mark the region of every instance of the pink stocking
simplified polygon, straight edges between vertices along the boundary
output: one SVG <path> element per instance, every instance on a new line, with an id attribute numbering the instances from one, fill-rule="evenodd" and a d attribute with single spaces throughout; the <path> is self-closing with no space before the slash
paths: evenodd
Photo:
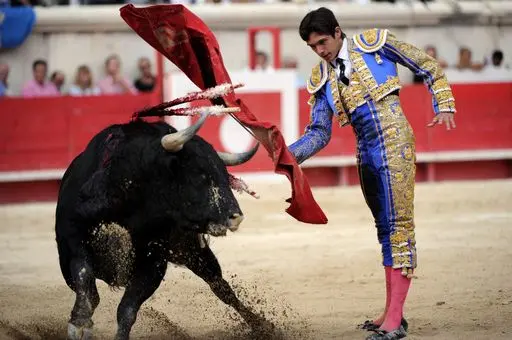
<path id="1" fill-rule="evenodd" d="M 403 309 L 410 285 L 411 279 L 406 277 L 402 275 L 402 269 L 391 269 L 390 267 L 391 271 L 390 275 L 391 289 L 391 297 L 389 305 L 384 322 L 380 328 L 381 329 L 389 332 L 399 328 L 403 314 Z"/>
<path id="2" fill-rule="evenodd" d="M 391 276 L 392 268 L 388 266 L 385 266 L 384 269 L 385 269 L 386 289 L 386 301 L 385 310 L 381 316 L 374 320 L 373 319 L 373 323 L 379 326 L 384 322 L 390 304 L 391 298 Z"/>

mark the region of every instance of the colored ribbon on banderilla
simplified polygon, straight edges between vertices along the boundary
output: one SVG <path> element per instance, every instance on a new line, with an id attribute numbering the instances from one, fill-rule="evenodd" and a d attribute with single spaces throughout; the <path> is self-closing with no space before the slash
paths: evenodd
<path id="1" fill-rule="evenodd" d="M 231 113 L 235 112 L 239 112 L 241 108 L 233 107 L 225 107 L 220 105 L 185 108 L 171 108 L 171 107 L 197 100 L 208 99 L 215 99 L 232 92 L 237 88 L 243 87 L 244 85 L 240 83 L 236 84 L 225 83 L 202 91 L 191 92 L 186 95 L 152 107 L 151 108 L 139 111 L 133 114 L 132 119 L 138 119 L 136 118 L 155 116 L 159 117 L 166 116 L 191 116 L 204 113 L 205 111 L 212 115 L 219 115 L 227 113 L 245 129 L 250 134 L 255 138 L 254 133 L 243 124 L 241 122 L 236 116 Z"/>
<path id="2" fill-rule="evenodd" d="M 191 92 L 181 97 L 172 100 L 135 113 L 132 118 L 155 116 L 168 116 L 172 115 L 181 116 L 186 116 L 195 115 L 204 112 L 205 108 L 211 108 L 211 114 L 218 115 L 225 113 L 239 112 L 240 108 L 227 108 L 221 105 L 213 106 L 207 106 L 191 108 L 171 108 L 171 107 L 185 103 L 191 102 L 196 100 L 209 99 L 215 99 L 234 91 L 234 89 L 242 87 L 244 84 L 234 84 L 225 83 L 203 91 Z"/>

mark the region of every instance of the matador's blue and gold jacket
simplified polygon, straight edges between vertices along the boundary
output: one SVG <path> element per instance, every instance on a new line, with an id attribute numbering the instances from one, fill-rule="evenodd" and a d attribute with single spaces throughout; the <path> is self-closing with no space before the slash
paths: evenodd
<path id="1" fill-rule="evenodd" d="M 422 76 L 432 96 L 433 109 L 435 114 L 442 112 L 455 112 L 455 104 L 451 89 L 439 63 L 420 49 L 412 45 L 397 39 L 387 29 L 371 29 L 356 35 L 351 39 L 347 39 L 349 56 L 352 67 L 352 72 L 348 86 L 337 80 L 336 71 L 332 65 L 323 59 L 313 68 L 310 78 L 307 83 L 307 89 L 311 96 L 308 102 L 312 107 L 310 122 L 306 128 L 303 136 L 288 147 L 296 158 L 299 164 L 323 148 L 330 141 L 333 113 L 337 118 L 341 127 L 350 124 L 350 117 L 356 110 L 360 110 L 371 102 L 377 103 L 388 95 L 395 92 L 401 88 L 397 70 L 397 63 L 405 66 L 417 75 Z"/>

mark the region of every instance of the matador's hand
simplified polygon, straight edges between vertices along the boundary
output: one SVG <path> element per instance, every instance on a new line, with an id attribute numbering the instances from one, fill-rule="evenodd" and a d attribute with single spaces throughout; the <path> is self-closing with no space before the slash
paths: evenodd
<path id="1" fill-rule="evenodd" d="M 456 126 L 454 120 L 454 114 L 449 112 L 441 112 L 435 116 L 431 122 L 426 126 L 431 127 L 436 126 L 436 122 L 438 125 L 445 123 L 446 125 L 447 130 L 449 130 L 453 127 L 454 129 Z"/>

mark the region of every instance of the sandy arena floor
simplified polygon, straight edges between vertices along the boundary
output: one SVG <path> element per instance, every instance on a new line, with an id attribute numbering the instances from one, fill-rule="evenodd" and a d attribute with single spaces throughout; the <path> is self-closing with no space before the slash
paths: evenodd
<path id="1" fill-rule="evenodd" d="M 282 329 L 288 339 L 363 339 L 368 333 L 356 329 L 357 324 L 380 313 L 384 303 L 384 283 L 379 250 L 371 217 L 358 187 L 314 190 L 315 196 L 330 220 L 328 225 L 318 226 L 298 223 L 284 212 L 289 191 L 288 184 L 264 185 L 252 184 L 262 199 L 256 200 L 246 195 L 239 196 L 246 218 L 240 230 L 221 239 L 212 239 L 211 246 L 218 257 L 228 281 L 235 285 L 241 297 L 263 312 Z M 418 278 L 413 282 L 406 307 L 406 315 L 410 324 L 409 339 L 512 339 L 512 181 L 417 184 L 416 195 L 416 217 L 419 267 L 417 271 Z M 0 339 L 65 339 L 67 320 L 74 301 L 74 295 L 64 282 L 59 269 L 54 238 L 54 204 L 0 206 Z M 185 269 L 170 266 L 165 280 L 152 298 L 144 304 L 132 332 L 132 339 L 244 339 L 246 330 L 238 316 L 215 297 L 205 283 Z M 115 332 L 116 308 L 123 291 L 111 291 L 103 282 L 98 281 L 102 301 L 94 316 L 96 339 L 112 339 Z"/>

